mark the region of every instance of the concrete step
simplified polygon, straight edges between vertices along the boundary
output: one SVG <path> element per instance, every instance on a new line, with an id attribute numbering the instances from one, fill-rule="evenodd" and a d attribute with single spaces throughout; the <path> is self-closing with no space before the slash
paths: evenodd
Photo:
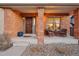
<path id="1" fill-rule="evenodd" d="M 25 41 L 26 42 L 20 42 L 22 41 L 18 42 L 13 42 L 13 46 L 26 46 L 30 45 L 30 43 Z"/>
<path id="2" fill-rule="evenodd" d="M 27 46 L 16 46 L 18 47 L 14 46 L 10 48 L 5 51 L 0 52 L 0 56 L 21 56 L 24 51 L 25 51 L 26 47 Z"/>
<path id="3" fill-rule="evenodd" d="M 25 46 L 30 45 L 30 44 L 29 40 L 25 39 L 22 37 L 17 37 L 17 39 L 12 39 L 13 46 Z"/>

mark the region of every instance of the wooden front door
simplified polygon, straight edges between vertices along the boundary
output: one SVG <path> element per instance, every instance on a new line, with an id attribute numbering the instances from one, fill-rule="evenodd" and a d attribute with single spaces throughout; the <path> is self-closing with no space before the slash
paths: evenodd
<path id="1" fill-rule="evenodd" d="M 33 17 L 26 17 L 26 32 L 25 30 L 26 34 L 32 34 L 32 29 Z"/>

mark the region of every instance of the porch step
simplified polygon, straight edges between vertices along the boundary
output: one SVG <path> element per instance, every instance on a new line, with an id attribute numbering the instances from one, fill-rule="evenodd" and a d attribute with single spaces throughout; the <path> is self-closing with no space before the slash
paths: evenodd
<path id="1" fill-rule="evenodd" d="M 13 46 L 26 46 L 30 45 L 30 44 L 29 40 L 22 38 L 24 37 L 19 37 L 16 39 L 12 39 Z"/>
<path id="2" fill-rule="evenodd" d="M 14 41 L 13 46 L 27 46 L 31 44 L 28 42 L 15 42 Z"/>
<path id="3" fill-rule="evenodd" d="M 5 51 L 0 51 L 0 56 L 21 56 L 24 51 L 25 51 L 26 47 L 27 46 L 16 46 L 18 47 L 14 46 L 10 48 Z"/>
<path id="4" fill-rule="evenodd" d="M 27 37 L 35 37 L 37 35 L 33 34 L 25 34 L 22 36 Z"/>

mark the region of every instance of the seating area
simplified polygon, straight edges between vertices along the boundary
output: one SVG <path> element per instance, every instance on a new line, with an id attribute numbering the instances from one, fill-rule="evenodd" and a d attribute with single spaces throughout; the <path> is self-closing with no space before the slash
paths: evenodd
<path id="1" fill-rule="evenodd" d="M 58 36 L 64 36 L 62 37 L 67 36 L 67 29 L 62 29 L 58 31 L 55 31 L 55 35 Z"/>
<path id="2" fill-rule="evenodd" d="M 58 30 L 53 31 L 51 30 L 45 30 L 45 34 L 49 36 L 59 36 L 66 37 L 67 35 L 67 29 L 59 29 L 61 30 L 56 31 Z"/>

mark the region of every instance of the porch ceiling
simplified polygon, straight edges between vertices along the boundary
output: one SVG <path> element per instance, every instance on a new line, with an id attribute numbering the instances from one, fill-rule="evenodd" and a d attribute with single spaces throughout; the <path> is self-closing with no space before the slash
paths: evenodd
<path id="1" fill-rule="evenodd" d="M 37 8 L 39 7 L 43 7 L 45 9 L 45 13 L 69 13 L 71 11 L 76 10 L 74 9 L 79 8 L 79 5 L 77 4 L 70 4 L 66 5 L 68 4 L 64 4 L 56 5 L 58 4 L 53 5 L 52 3 L 52 5 L 50 4 L 44 5 L 46 4 L 39 4 L 41 5 L 37 4 L 38 5 L 34 4 L 30 4 L 28 5 L 10 5 L 4 6 L 6 5 L 0 5 L 0 7 L 4 7 L 13 9 L 14 10 L 20 11 L 22 13 L 37 13 Z"/>

